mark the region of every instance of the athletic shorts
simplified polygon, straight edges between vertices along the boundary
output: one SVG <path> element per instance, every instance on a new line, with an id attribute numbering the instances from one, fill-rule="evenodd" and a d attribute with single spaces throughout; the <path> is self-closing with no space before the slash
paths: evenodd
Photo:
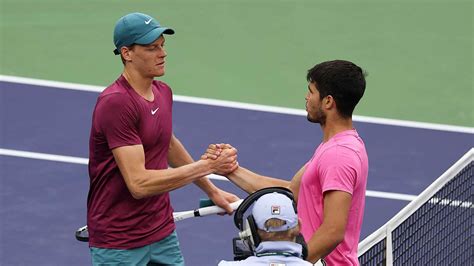
<path id="1" fill-rule="evenodd" d="M 176 231 L 172 231 L 174 232 L 162 240 L 139 248 L 126 250 L 120 249 L 114 249 L 98 248 L 92 247 L 90 248 L 92 260 L 92 265 L 97 266 L 119 266 L 146 265 L 171 265 L 184 266 L 184 259 L 181 252 Z"/>

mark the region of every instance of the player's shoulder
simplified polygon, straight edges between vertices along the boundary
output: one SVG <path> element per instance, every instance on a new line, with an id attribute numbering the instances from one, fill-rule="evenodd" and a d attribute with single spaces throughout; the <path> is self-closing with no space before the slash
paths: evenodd
<path id="1" fill-rule="evenodd" d="M 98 100 L 97 104 L 100 105 L 105 105 L 103 104 L 110 105 L 129 105 L 127 104 L 132 102 L 128 94 L 120 91 L 114 91 L 110 90 L 108 91 L 104 90 L 104 92 L 100 94 Z"/>
<path id="2" fill-rule="evenodd" d="M 116 111 L 123 110 L 130 110 L 130 108 L 135 109 L 135 105 L 133 100 L 128 92 L 122 88 L 115 86 L 111 85 L 104 90 L 98 97 L 96 105 L 98 110 L 103 110 L 107 111 L 112 109 Z"/>
<path id="3" fill-rule="evenodd" d="M 326 156 L 335 155 L 343 155 L 358 154 L 363 151 L 365 151 L 365 145 L 363 141 L 355 130 L 348 130 L 350 131 L 343 132 L 338 134 L 329 141 L 325 146 L 323 150 Z"/>
<path id="4" fill-rule="evenodd" d="M 122 98 L 126 98 L 128 96 L 127 89 L 124 85 L 124 84 L 120 82 L 120 78 L 105 88 L 99 95 L 99 100 L 106 97 L 118 98 L 118 99 Z"/>
<path id="5" fill-rule="evenodd" d="M 339 133 L 335 135 L 332 139 L 332 141 L 335 145 L 346 146 L 356 146 L 363 145 L 363 141 L 356 130 L 354 129 L 350 129 L 352 130 L 347 130 Z"/>
<path id="6" fill-rule="evenodd" d="M 171 87 L 166 84 L 165 82 L 157 80 L 154 80 L 153 82 L 155 93 L 157 93 L 166 99 L 170 102 L 174 101 L 173 100 L 173 93 Z"/>
<path id="7" fill-rule="evenodd" d="M 339 165 L 349 161 L 351 162 L 355 162 L 359 160 L 358 150 L 353 147 L 354 146 L 339 143 L 335 143 L 327 146 L 319 152 L 318 161 L 324 161 L 326 165 Z"/>
<path id="8" fill-rule="evenodd" d="M 156 87 L 160 90 L 165 90 L 170 91 L 172 90 L 170 86 L 166 83 L 162 81 L 158 80 L 154 80 L 153 83 L 155 86 Z"/>

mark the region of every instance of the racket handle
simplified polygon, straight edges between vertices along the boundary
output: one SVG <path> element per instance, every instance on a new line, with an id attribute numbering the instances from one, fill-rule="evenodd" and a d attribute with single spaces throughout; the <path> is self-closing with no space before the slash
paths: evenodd
<path id="1" fill-rule="evenodd" d="M 199 215 L 195 215 L 198 216 L 203 216 L 220 213 L 225 213 L 225 210 L 217 206 L 211 206 L 209 207 L 201 208 L 195 211 L 198 211 Z M 241 199 L 237 201 L 230 204 L 230 205 L 233 210 L 237 209 L 240 204 L 242 203 L 243 199 Z"/>
<path id="2" fill-rule="evenodd" d="M 236 210 L 240 205 L 243 201 L 243 199 L 241 199 L 232 203 L 230 203 L 230 207 L 231 206 L 233 210 Z"/>

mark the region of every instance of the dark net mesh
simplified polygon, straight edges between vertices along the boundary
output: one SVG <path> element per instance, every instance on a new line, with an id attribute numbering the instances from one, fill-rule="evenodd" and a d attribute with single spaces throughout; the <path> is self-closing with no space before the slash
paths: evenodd
<path id="1" fill-rule="evenodd" d="M 363 254 L 359 256 L 359 259 L 360 265 L 368 265 L 372 266 L 385 265 L 385 261 L 386 257 L 385 256 L 386 250 L 385 246 L 386 242 L 386 239 L 384 239 L 379 242 L 373 246 Z"/>
<path id="2" fill-rule="evenodd" d="M 393 257 L 394 265 L 469 265 L 473 260 L 472 231 L 473 187 L 473 183 L 472 179 L 474 171 L 473 167 L 474 163 L 471 162 L 429 200 L 392 232 L 393 244 Z"/>
<path id="3" fill-rule="evenodd" d="M 474 261 L 473 252 L 473 208 L 474 194 L 473 187 L 474 163 L 471 162 L 437 192 L 418 209 L 397 227 L 392 232 L 393 258 L 393 265 L 470 265 Z M 359 257 L 360 265 L 385 265 L 385 238 Z"/>

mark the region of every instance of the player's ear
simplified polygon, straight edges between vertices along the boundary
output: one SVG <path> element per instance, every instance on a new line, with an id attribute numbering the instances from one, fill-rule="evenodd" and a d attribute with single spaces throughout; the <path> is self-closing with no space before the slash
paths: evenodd
<path id="1" fill-rule="evenodd" d="M 335 108 L 336 104 L 336 103 L 332 95 L 327 95 L 327 96 L 323 98 L 322 102 L 323 106 L 327 109 Z"/>
<path id="2" fill-rule="evenodd" d="M 133 60 L 131 58 L 131 51 L 128 47 L 123 46 L 120 50 L 122 57 L 125 61 L 129 61 Z"/>

